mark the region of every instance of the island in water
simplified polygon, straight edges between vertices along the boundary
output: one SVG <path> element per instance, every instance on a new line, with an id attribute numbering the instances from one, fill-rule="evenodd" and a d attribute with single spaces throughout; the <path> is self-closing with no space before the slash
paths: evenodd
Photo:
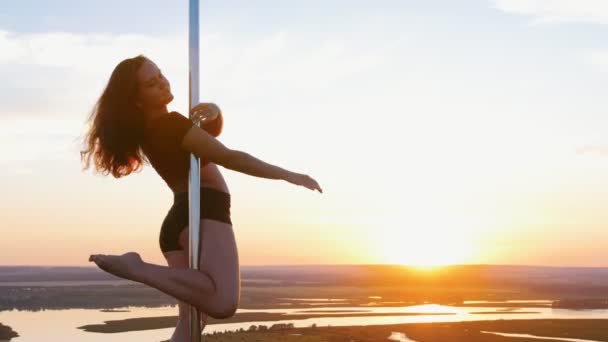
<path id="1" fill-rule="evenodd" d="M 276 321 L 294 319 L 293 315 L 263 312 L 265 309 L 290 308 L 319 308 L 316 312 L 298 315 L 298 319 L 322 317 L 415 315 L 419 313 L 390 313 L 340 312 L 324 313 L 323 308 L 391 306 L 397 307 L 424 304 L 438 304 L 451 306 L 502 307 L 501 311 L 481 310 L 472 313 L 482 315 L 504 314 L 515 308 L 552 308 L 585 309 L 606 308 L 608 288 L 608 268 L 588 268 L 494 265 L 452 265 L 423 270 L 403 265 L 295 265 L 291 266 L 242 266 L 240 309 L 256 309 L 262 312 L 239 313 L 228 319 L 220 320 L 209 318 L 208 325 L 226 323 L 275 321 L 268 329 L 265 325 L 253 326 L 246 330 L 205 334 L 205 341 L 372 341 L 395 339 L 399 341 L 533 341 L 533 336 L 542 336 L 549 340 L 561 336 L 599 341 L 608 341 L 603 328 L 608 326 L 608 320 L 596 319 L 558 320 L 552 319 L 502 320 L 448 323 L 412 323 L 408 324 L 347 327 L 317 327 L 297 328 Z M 115 277 L 94 267 L 68 267 L 0 266 L 0 311 L 11 310 L 98 309 L 105 312 L 126 311 L 127 307 L 148 307 L 177 306 L 177 300 L 151 287 Z M 124 319 L 77 327 L 91 333 L 110 333 L 175 327 L 177 316 Z M 18 332 L 0 322 L 0 341 L 8 341 L 19 336 Z M 514 313 L 535 313 L 533 309 Z"/>

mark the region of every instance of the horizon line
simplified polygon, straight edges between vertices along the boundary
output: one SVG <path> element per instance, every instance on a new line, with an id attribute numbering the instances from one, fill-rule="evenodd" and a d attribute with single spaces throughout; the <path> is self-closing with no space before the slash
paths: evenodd
<path id="1" fill-rule="evenodd" d="M 459 266 L 484 266 L 507 267 L 532 267 L 555 268 L 608 268 L 608 266 L 558 266 L 544 265 L 522 264 L 456 264 L 434 265 L 420 265 L 402 264 L 388 263 L 386 264 L 260 264 L 240 265 L 241 268 L 246 267 L 303 267 L 314 266 L 319 267 L 326 266 L 397 266 L 406 268 L 429 269 L 436 269 Z M 0 265 L 0 268 L 5 267 L 36 267 L 55 268 L 59 267 L 70 268 L 68 267 L 77 268 L 93 268 L 98 269 L 98 266 L 94 265 L 29 265 Z"/>

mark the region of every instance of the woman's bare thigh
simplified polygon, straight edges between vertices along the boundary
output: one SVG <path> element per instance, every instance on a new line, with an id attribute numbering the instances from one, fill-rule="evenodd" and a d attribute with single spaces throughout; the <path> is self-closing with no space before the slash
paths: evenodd
<path id="1" fill-rule="evenodd" d="M 202 245 L 202 249 L 199 243 L 200 260 L 199 269 L 208 273 L 215 283 L 217 291 L 217 295 L 224 301 L 238 304 L 240 296 L 240 274 L 237 245 L 233 228 L 231 224 L 209 219 L 201 219 L 200 226 Z M 187 226 L 180 233 L 178 241 L 180 246 L 189 258 L 189 231 Z"/>
<path id="2" fill-rule="evenodd" d="M 172 250 L 163 253 L 169 267 L 180 268 L 189 268 L 189 262 L 188 255 L 184 251 L 180 250 Z M 188 304 L 178 299 L 179 305 L 179 314 L 180 318 L 187 316 L 189 311 Z M 204 315 L 206 313 L 201 313 Z"/>

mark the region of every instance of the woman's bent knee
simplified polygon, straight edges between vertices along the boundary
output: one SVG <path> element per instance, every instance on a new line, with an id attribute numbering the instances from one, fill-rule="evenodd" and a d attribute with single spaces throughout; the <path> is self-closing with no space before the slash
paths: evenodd
<path id="1" fill-rule="evenodd" d="M 217 319 L 226 319 L 231 317 L 235 315 L 237 308 L 238 305 L 234 304 L 226 305 L 223 309 L 218 311 L 213 317 Z"/>
<path id="2" fill-rule="evenodd" d="M 220 300 L 217 297 L 214 304 L 210 306 L 209 303 L 199 303 L 197 306 L 198 309 L 204 312 L 211 317 L 218 319 L 226 319 L 234 316 L 237 310 L 238 306 L 238 302 L 233 300 Z"/>

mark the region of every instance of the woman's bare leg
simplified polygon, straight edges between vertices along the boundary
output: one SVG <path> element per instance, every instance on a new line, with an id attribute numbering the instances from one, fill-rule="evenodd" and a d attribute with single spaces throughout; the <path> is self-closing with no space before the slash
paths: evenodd
<path id="1" fill-rule="evenodd" d="M 180 318 L 172 335 L 169 342 L 191 342 L 190 334 L 189 321 L 189 315 L 184 318 Z M 201 335 L 203 330 L 206 325 L 208 315 L 202 313 L 201 320 L 201 331 L 200 329 Z"/>
<path id="2" fill-rule="evenodd" d="M 233 316 L 237 309 L 240 293 L 240 275 L 236 243 L 232 225 L 214 220 L 202 219 L 200 226 L 204 231 L 202 235 L 202 243 L 199 270 L 184 268 L 175 268 L 143 262 L 137 253 L 132 252 L 117 256 L 113 255 L 93 255 L 90 260 L 94 261 L 99 267 L 108 272 L 124 278 L 143 283 L 196 307 L 212 317 L 220 319 Z M 186 227 L 180 236 L 180 245 L 188 256 L 188 230 Z"/>
<path id="3" fill-rule="evenodd" d="M 189 324 L 190 320 L 190 313 L 189 304 L 180 300 L 178 303 L 178 322 L 170 340 L 170 342 L 187 342 L 191 341 Z M 189 268 L 189 255 L 183 251 L 176 250 L 163 253 L 170 267 L 181 268 Z M 206 313 L 199 311 L 201 334 L 204 329 L 208 320 L 208 316 Z"/>

